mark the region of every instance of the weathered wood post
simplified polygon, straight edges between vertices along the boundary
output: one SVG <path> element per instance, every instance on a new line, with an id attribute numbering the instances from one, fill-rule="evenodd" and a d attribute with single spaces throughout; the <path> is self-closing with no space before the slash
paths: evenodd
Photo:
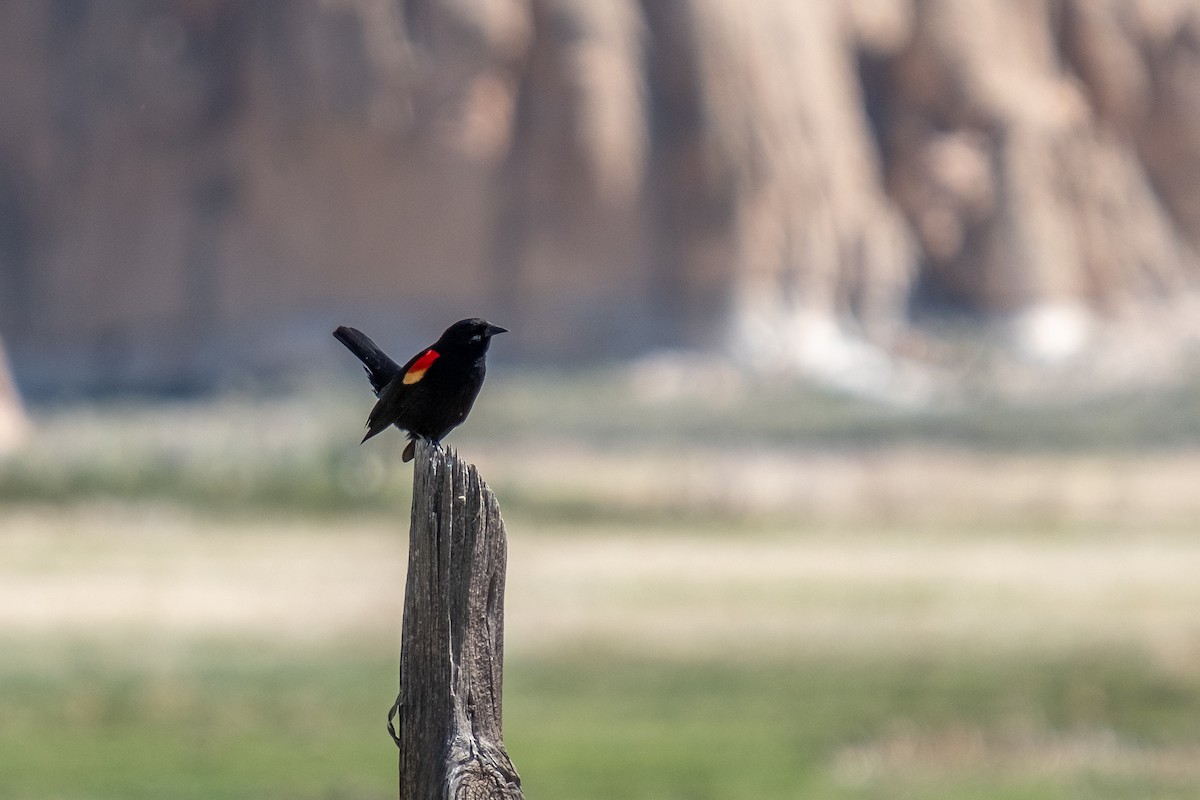
<path id="1" fill-rule="evenodd" d="M 502 737 L 503 604 L 506 558 L 506 536 L 497 501 L 472 465 L 461 462 L 456 455 L 426 441 L 418 441 L 415 461 L 408 570 L 403 617 L 397 735 L 401 800 L 440 800 L 444 798 L 524 800 L 519 777 L 504 748 Z"/>

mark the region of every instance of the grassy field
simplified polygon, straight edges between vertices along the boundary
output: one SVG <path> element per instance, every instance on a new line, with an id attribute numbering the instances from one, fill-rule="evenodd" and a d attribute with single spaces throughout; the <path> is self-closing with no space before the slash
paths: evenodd
<path id="1" fill-rule="evenodd" d="M 497 490 L 510 530 L 504 735 L 530 798 L 982 798 L 1190 798 L 1200 794 L 1200 541 L 1193 533 L 1200 505 L 1192 478 L 1200 469 L 1193 414 L 1177 397 L 1110 399 L 1075 408 L 891 411 L 779 386 L 745 397 L 736 387 L 693 407 L 670 395 L 618 395 L 607 375 L 500 383 L 456 442 Z M 0 465 L 0 792 L 6 800 L 133 798 L 394 798 L 396 752 L 382 725 L 395 688 L 407 511 L 407 470 L 394 464 L 401 442 L 355 445 L 364 397 L 336 391 L 283 400 L 235 399 L 163 405 L 116 403 L 43 410 L 30 447 Z"/>
<path id="2" fill-rule="evenodd" d="M 515 656 L 507 664 L 506 739 L 530 797 L 727 798 L 1190 798 L 1200 785 L 1200 681 L 1127 651 L 1082 652 L 1071 656 L 1012 655 L 1000 658 L 934 651 L 908 659 L 812 654 L 787 658 L 642 658 L 605 651 Z M 205 639 L 145 642 L 107 638 L 5 642 L 5 719 L 0 731 L 0 789 L 8 798 L 382 798 L 395 796 L 395 751 L 381 724 L 395 677 L 390 649 L 361 643 L 299 648 Z"/>

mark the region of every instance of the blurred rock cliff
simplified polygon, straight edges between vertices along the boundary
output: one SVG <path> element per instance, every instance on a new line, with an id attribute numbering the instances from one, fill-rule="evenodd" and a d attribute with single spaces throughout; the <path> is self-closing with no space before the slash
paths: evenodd
<path id="1" fill-rule="evenodd" d="M 355 323 L 385 341 L 429 339 L 448 319 L 482 313 L 513 329 L 511 349 L 532 358 L 626 355 L 661 347 L 715 348 L 759 364 L 807 367 L 847 338 L 889 351 L 922 314 L 1012 321 L 1014 341 L 1036 358 L 1059 360 L 1087 347 L 1098 328 L 1132 319 L 1163 325 L 1196 283 L 1200 240 L 1200 0 L 160 0 L 49 0 L 0 4 L 0 330 L 22 383 L 52 389 L 188 386 L 230 369 L 271 370 L 311 359 L 335 322 Z"/>

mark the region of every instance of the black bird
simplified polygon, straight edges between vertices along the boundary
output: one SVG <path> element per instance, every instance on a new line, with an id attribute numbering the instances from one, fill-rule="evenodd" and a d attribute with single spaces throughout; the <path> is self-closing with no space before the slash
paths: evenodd
<path id="1" fill-rule="evenodd" d="M 485 358 L 492 336 L 508 330 L 479 318 L 463 319 L 451 325 L 434 344 L 422 350 L 401 367 L 358 329 L 340 326 L 333 333 L 363 364 L 378 400 L 369 414 L 364 442 L 393 424 L 407 431 L 410 440 L 401 458 L 405 463 L 414 457 L 415 439 L 419 437 L 438 442 L 466 419 L 481 388 L 485 375 Z"/>

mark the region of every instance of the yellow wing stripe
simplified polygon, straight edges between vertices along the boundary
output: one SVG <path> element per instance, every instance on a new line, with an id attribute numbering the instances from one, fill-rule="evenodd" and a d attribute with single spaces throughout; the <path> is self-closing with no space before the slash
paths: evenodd
<path id="1" fill-rule="evenodd" d="M 439 353 L 432 349 L 425 352 L 420 358 L 418 358 L 404 375 L 402 379 L 402 383 L 407 385 L 416 383 L 422 379 L 429 368 L 436 359 L 440 357 Z"/>

